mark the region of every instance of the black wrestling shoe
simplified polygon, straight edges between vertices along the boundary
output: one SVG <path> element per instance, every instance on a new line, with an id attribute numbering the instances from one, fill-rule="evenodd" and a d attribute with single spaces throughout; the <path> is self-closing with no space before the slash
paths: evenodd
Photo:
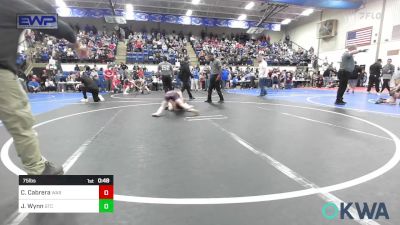
<path id="1" fill-rule="evenodd" d="M 54 164 L 48 161 L 46 161 L 45 164 L 45 168 L 41 175 L 62 175 L 64 174 L 63 167 L 59 166 L 57 166 Z"/>
<path id="2" fill-rule="evenodd" d="M 336 100 L 335 105 L 344 105 L 347 103 L 343 101 L 337 101 Z"/>
<path id="3" fill-rule="evenodd" d="M 209 103 L 212 103 L 212 100 L 207 100 L 203 102 Z"/>
<path id="4" fill-rule="evenodd" d="M 224 100 L 219 100 L 218 103 L 222 103 L 220 104 L 224 103 Z"/>

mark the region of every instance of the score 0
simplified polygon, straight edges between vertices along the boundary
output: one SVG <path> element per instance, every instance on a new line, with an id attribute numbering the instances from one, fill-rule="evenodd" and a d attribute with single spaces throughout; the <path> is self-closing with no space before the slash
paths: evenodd
<path id="1" fill-rule="evenodd" d="M 113 202 L 114 194 L 113 185 L 100 185 L 99 188 L 99 212 L 102 213 L 108 213 L 113 212 L 114 208 L 114 200 Z"/>

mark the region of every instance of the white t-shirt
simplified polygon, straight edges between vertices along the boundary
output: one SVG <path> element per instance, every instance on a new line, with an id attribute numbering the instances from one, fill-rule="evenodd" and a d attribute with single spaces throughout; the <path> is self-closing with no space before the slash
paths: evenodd
<path id="1" fill-rule="evenodd" d="M 51 87 L 55 86 L 54 82 L 52 81 L 46 81 L 45 84 L 46 87 Z"/>
<path id="2" fill-rule="evenodd" d="M 268 65 L 266 61 L 265 60 L 261 60 L 263 61 L 259 64 L 259 78 L 266 78 L 268 75 Z"/>
<path id="3" fill-rule="evenodd" d="M 49 66 L 51 67 L 55 67 L 56 62 L 57 61 L 52 58 L 50 58 L 49 61 Z"/>

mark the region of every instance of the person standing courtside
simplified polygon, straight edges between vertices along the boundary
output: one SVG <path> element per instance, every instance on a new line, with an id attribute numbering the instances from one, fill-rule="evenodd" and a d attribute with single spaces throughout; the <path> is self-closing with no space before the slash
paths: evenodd
<path id="1" fill-rule="evenodd" d="M 380 79 L 382 67 L 381 62 L 382 64 L 382 60 L 380 59 L 378 59 L 375 63 L 370 66 L 370 74 L 368 83 L 367 92 L 370 93 L 372 86 L 375 86 L 376 93 L 378 93 L 379 95 L 380 89 L 379 90 L 380 83 Z"/>
<path id="2" fill-rule="evenodd" d="M 337 91 L 337 95 L 335 103 L 337 105 L 344 105 L 347 103 L 343 101 L 343 96 L 347 88 L 349 76 L 350 78 L 355 68 L 355 63 L 353 55 L 357 54 L 361 52 L 365 52 L 368 50 L 366 49 L 362 50 L 358 50 L 353 46 L 349 46 L 347 50 L 342 56 L 342 60 L 340 65 L 340 69 L 338 73 L 339 85 L 339 87 Z"/>
<path id="3" fill-rule="evenodd" d="M 182 94 L 185 90 L 187 90 L 189 97 L 190 100 L 196 99 L 192 96 L 191 91 L 191 80 L 189 80 L 193 77 L 190 70 L 189 61 L 189 57 L 185 57 L 185 58 L 181 63 L 179 75 L 179 78 L 182 82 L 182 86 L 181 90 Z"/>
<path id="4" fill-rule="evenodd" d="M 2 48 L 0 52 L 0 119 L 9 133 L 13 137 L 15 148 L 27 174 L 34 175 L 60 175 L 64 173 L 63 168 L 47 161 L 43 158 L 40 149 L 37 134 L 32 127 L 35 121 L 33 116 L 31 110 L 27 95 L 20 86 L 16 73 L 17 69 L 16 62 L 18 45 L 20 36 L 23 31 L 16 28 L 16 19 L 18 14 L 30 13 L 35 14 L 46 14 L 54 11 L 51 5 L 43 1 L 37 1 L 35 5 L 23 0 L 14 0 L 11 5 L 9 1 L 1 0 L 2 5 L 0 9 L 0 32 L 4 35 L 0 35 L 0 44 Z M 40 30 L 46 34 L 52 35 L 58 38 L 64 38 L 70 42 L 76 50 L 79 56 L 87 56 L 87 50 L 81 47 L 71 27 L 61 20 L 58 20 L 58 29 L 52 29 Z"/>
<path id="5" fill-rule="evenodd" d="M 259 79 L 260 95 L 258 96 L 262 97 L 268 94 L 266 89 L 268 72 L 268 65 L 266 61 L 264 60 L 262 56 L 260 56 L 257 58 L 259 65 Z"/>
<path id="6" fill-rule="evenodd" d="M 163 58 L 163 62 L 161 62 L 158 66 L 158 71 L 162 78 L 163 90 L 164 88 L 165 93 L 171 90 L 173 90 L 172 85 L 173 68 L 173 66 L 167 61 L 167 57 L 165 55 Z"/>
<path id="7" fill-rule="evenodd" d="M 395 72 L 395 67 L 392 63 L 392 60 L 388 58 L 387 63 L 382 69 L 382 75 L 383 83 L 381 93 L 383 92 L 385 88 L 388 89 L 389 94 L 390 92 L 390 86 L 389 84 L 394 72 Z"/>
<path id="8" fill-rule="evenodd" d="M 215 58 L 213 53 L 209 53 L 207 57 L 207 59 L 210 63 L 210 82 L 208 90 L 208 97 L 206 101 L 204 102 L 211 103 L 212 101 L 212 93 L 214 88 L 215 88 L 218 94 L 220 99 L 219 103 L 223 103 L 224 102 L 224 98 L 221 91 L 221 83 L 220 85 L 221 79 L 222 66 L 221 61 Z"/>
<path id="9" fill-rule="evenodd" d="M 221 74 L 221 86 L 222 90 L 225 90 L 227 82 L 229 81 L 229 77 L 230 73 L 229 69 L 226 64 L 225 66 L 224 64 Z"/>

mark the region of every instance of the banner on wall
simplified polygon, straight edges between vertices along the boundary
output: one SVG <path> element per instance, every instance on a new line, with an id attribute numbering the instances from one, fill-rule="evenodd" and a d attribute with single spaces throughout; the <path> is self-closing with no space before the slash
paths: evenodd
<path id="1" fill-rule="evenodd" d="M 141 21 L 152 22 L 160 22 L 176 24 L 202 26 L 221 27 L 247 29 L 254 26 L 258 23 L 254 21 L 245 21 L 222 19 L 194 17 L 172 15 L 158 14 L 139 12 L 133 12 L 127 20 Z M 102 18 L 105 16 L 112 16 L 112 9 L 101 9 L 81 8 L 71 7 L 68 14 L 62 16 L 65 17 L 70 17 L 93 18 Z M 281 31 L 281 24 L 274 24 L 266 23 L 261 26 L 264 28 L 271 31 Z M 116 10 L 116 16 L 125 16 L 125 10 Z"/>
<path id="2" fill-rule="evenodd" d="M 392 40 L 399 40 L 400 38 L 400 25 L 395 25 L 394 27 L 393 25 L 392 34 Z"/>
<path id="3" fill-rule="evenodd" d="M 400 55 L 400 50 L 390 50 L 387 52 L 387 56 L 395 56 Z"/>
<path id="4" fill-rule="evenodd" d="M 365 1 L 361 0 L 311 0 L 274 0 L 271 2 L 276 2 L 280 3 L 296 5 L 305 6 L 309 6 L 317 8 L 338 9 L 359 9 Z"/>

